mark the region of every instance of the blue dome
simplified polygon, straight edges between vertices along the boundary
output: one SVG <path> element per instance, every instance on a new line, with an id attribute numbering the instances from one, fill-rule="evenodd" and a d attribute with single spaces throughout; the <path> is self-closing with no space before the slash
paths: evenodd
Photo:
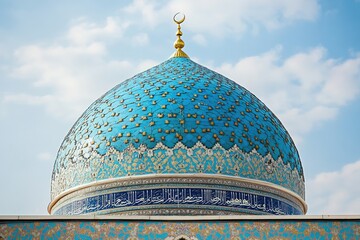
<path id="1" fill-rule="evenodd" d="M 212 174 L 237 177 L 263 181 L 278 185 L 295 193 L 304 198 L 304 181 L 303 170 L 297 150 L 291 138 L 277 117 L 255 96 L 247 90 L 233 81 L 186 58 L 174 57 L 121 83 L 106 93 L 92 104 L 76 122 L 65 138 L 59 150 L 52 174 L 52 199 L 70 189 L 107 179 L 154 174 Z"/>

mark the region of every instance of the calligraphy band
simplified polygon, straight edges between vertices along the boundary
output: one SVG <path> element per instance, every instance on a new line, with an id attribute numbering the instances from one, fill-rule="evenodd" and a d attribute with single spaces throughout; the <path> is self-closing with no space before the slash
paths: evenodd
<path id="1" fill-rule="evenodd" d="M 212 206 L 214 210 L 224 211 L 239 212 L 244 209 L 256 214 L 296 215 L 301 214 L 300 210 L 288 203 L 278 199 L 268 196 L 243 192 L 214 189 L 188 188 L 159 188 L 155 189 L 134 190 L 110 193 L 89 197 L 82 199 L 76 200 L 61 207 L 55 211 L 55 215 L 67 215 L 88 214 L 101 211 L 113 211 L 120 212 L 133 211 L 137 209 L 141 209 L 145 206 L 156 208 L 157 205 L 161 208 L 165 206 L 169 207 L 192 208 L 202 208 L 202 206 Z"/>

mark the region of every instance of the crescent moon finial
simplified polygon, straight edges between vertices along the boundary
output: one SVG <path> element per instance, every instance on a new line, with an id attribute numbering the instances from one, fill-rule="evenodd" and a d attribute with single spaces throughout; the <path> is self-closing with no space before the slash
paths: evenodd
<path id="1" fill-rule="evenodd" d="M 175 14 L 173 18 L 174 21 L 177 25 L 177 30 L 176 34 L 177 38 L 175 42 L 174 41 L 174 46 L 176 50 L 172 57 L 177 57 L 188 58 L 187 54 L 186 53 L 182 51 L 182 49 L 185 45 L 184 41 L 181 38 L 182 35 L 181 28 L 180 24 L 184 22 L 185 20 L 185 14 L 179 12 Z M 181 19 L 177 19 L 180 15 Z"/>
<path id="2" fill-rule="evenodd" d="M 180 12 L 179 12 L 175 14 L 173 18 L 174 22 L 178 24 L 180 24 L 184 22 L 185 20 L 185 14 L 184 14 Z M 178 16 L 181 15 L 182 15 L 182 18 L 179 20 L 176 19 L 177 15 Z"/>

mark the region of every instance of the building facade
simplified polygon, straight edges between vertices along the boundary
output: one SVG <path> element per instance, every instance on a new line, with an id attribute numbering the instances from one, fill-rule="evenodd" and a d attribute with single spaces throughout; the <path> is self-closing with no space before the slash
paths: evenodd
<path id="1" fill-rule="evenodd" d="M 89 106 L 69 131 L 61 145 L 54 166 L 51 182 L 51 201 L 47 209 L 52 216 L 0 216 L 0 239 L 156 239 L 179 240 L 214 239 L 358 239 L 360 235 L 359 216 L 306 216 L 304 173 L 298 152 L 291 137 L 277 117 L 253 94 L 235 82 L 191 60 L 182 49 L 184 45 L 180 24 L 186 19 L 184 15 L 180 20 L 175 15 L 174 20 L 178 27 L 174 54 L 168 60 L 118 84 Z"/>

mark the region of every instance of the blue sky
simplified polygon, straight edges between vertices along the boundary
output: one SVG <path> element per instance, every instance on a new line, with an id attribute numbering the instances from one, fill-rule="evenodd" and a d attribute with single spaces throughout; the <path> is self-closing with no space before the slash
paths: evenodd
<path id="1" fill-rule="evenodd" d="M 176 28 L 172 20 L 174 13 L 180 11 L 185 13 L 187 18 L 182 27 L 185 51 L 193 60 L 234 80 L 258 96 L 280 119 L 293 137 L 300 153 L 306 177 L 306 200 L 309 206 L 309 214 L 360 214 L 360 150 L 359 146 L 360 120 L 360 0 L 338 0 L 318 1 L 314 0 L 272 1 L 251 0 L 233 1 L 105 1 L 14 1 L 0 0 L 0 165 L 0 214 L 47 214 L 46 207 L 50 200 L 50 177 L 57 150 L 71 126 L 86 108 L 107 90 L 137 73 L 164 61 L 172 54 Z"/>

